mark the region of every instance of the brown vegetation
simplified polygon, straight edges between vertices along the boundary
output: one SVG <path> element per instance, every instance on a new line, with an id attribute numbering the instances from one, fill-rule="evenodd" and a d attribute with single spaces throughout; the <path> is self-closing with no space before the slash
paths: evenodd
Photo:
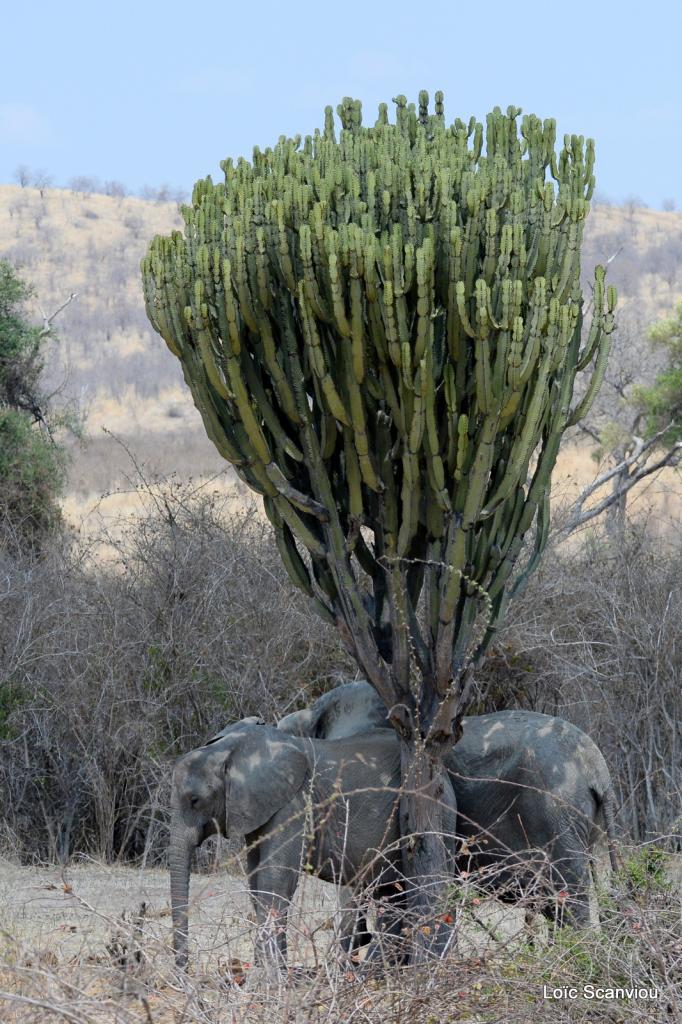
<path id="1" fill-rule="evenodd" d="M 553 548 L 517 603 L 478 680 L 478 709 L 520 706 L 555 713 L 579 723 L 600 744 L 615 778 L 622 843 L 641 846 L 610 896 L 602 895 L 603 931 L 530 944 L 518 928 L 497 928 L 500 906 L 480 905 L 473 889 L 459 889 L 465 925 L 459 953 L 427 974 L 394 970 L 381 979 L 359 981 L 329 949 L 330 893 L 318 924 L 309 914 L 297 923 L 317 976 L 268 988 L 234 983 L 249 976 L 235 961 L 245 957 L 252 926 L 243 919 L 234 949 L 222 948 L 214 893 L 235 886 L 214 871 L 225 850 L 205 850 L 200 867 L 209 872 L 196 904 L 214 947 L 203 972 L 181 982 L 171 970 L 164 865 L 169 767 L 174 758 L 235 717 L 258 712 L 271 721 L 355 671 L 331 630 L 316 618 L 288 582 L 268 528 L 207 441 L 170 356 L 146 324 L 137 267 L 148 238 L 177 224 L 175 204 L 57 190 L 1 187 L 0 254 L 15 260 L 47 309 L 79 291 L 60 323 L 51 374 L 90 411 L 91 447 L 76 453 L 66 509 L 72 524 L 86 507 L 98 506 L 79 534 L 59 539 L 38 559 L 19 553 L 8 533 L 0 541 L 0 849 L 16 866 L 96 857 L 111 889 L 131 894 L 123 906 L 84 892 L 77 874 L 40 876 L 37 868 L 0 867 L 18 897 L 0 915 L 0 1019 L 9 1022 L 209 1021 L 406 1022 L 565 1020 L 669 1021 L 682 1011 L 682 939 L 678 896 L 652 850 L 680 851 L 682 799 L 681 606 L 682 546 L 679 535 L 679 471 L 667 470 L 655 502 L 641 496 L 628 506 L 643 514 L 614 540 L 592 530 Z M 619 333 L 593 426 L 629 424 L 623 402 L 633 381 L 646 383 L 658 366 L 643 350 L 644 327 L 682 297 L 681 214 L 597 206 L 586 235 L 585 270 L 615 255 L 608 272 L 622 293 Z M 581 984 L 659 986 L 663 994 L 656 1002 L 543 1000 L 542 984 Z M 554 496 L 572 499 L 597 471 L 588 449 L 573 447 L 559 464 Z M 146 480 L 176 469 L 180 480 L 220 474 L 219 486 L 141 480 L 124 449 L 99 427 L 112 428 L 138 454 Z M 37 936 L 27 925 L 46 909 L 33 901 L 43 881 L 61 902 L 51 930 Z M 98 935 L 74 947 L 64 901 L 74 896 L 84 920 L 98 921 Z M 651 503 L 666 525 L 652 529 Z"/>
<path id="2" fill-rule="evenodd" d="M 601 929 L 582 933 L 525 929 L 523 908 L 506 908 L 481 899 L 465 880 L 457 887 L 458 947 L 442 961 L 426 968 L 388 968 L 370 974 L 339 955 L 334 944 L 334 922 L 338 904 L 335 888 L 305 878 L 290 914 L 289 935 L 295 953 L 289 975 L 268 980 L 250 961 L 252 927 L 244 885 L 223 873 L 210 872 L 198 877 L 192 907 L 197 946 L 189 975 L 174 972 L 169 946 L 169 919 L 164 873 L 86 865 L 63 872 L 0 870 L 4 909 L 0 922 L 0 1018 L 8 1024 L 35 1024 L 64 1020 L 82 1024 L 219 1024 L 269 1024 L 276 1021 L 291 1024 L 421 1024 L 554 1022 L 592 1021 L 602 1024 L 676 1021 L 682 1008 L 682 941 L 679 929 L 679 901 L 666 864 L 635 855 L 611 890 L 600 894 Z M 646 995 L 626 996 L 626 989 L 646 990 Z M 562 997 L 552 993 L 560 987 L 574 991 Z M 31 900 L 34 912 L 26 918 L 26 900 Z"/>
<path id="3" fill-rule="evenodd" d="M 228 721 L 256 712 L 271 721 L 354 669 L 333 631 L 318 619 L 286 579 L 268 527 L 254 509 L 224 515 L 225 497 L 180 485 L 148 484 L 146 510 L 132 523 L 118 530 L 105 526 L 97 538 L 57 545 L 38 562 L 5 547 L 2 556 L 0 763 L 5 848 L 25 860 L 65 860 L 79 850 L 108 860 L 136 857 L 155 863 L 164 855 L 168 765 L 175 756 L 197 744 Z M 623 831 L 638 842 L 665 835 L 671 848 L 680 848 L 682 712 L 678 682 L 682 669 L 680 641 L 682 550 L 678 542 L 663 549 L 633 529 L 615 546 L 597 535 L 577 549 L 555 548 L 516 606 L 479 679 L 481 708 L 523 706 L 559 714 L 584 727 L 600 745 L 615 775 Z M 110 557 L 105 564 L 96 555 L 105 544 Z"/>
<path id="4" fill-rule="evenodd" d="M 96 543 L 56 546 L 39 564 L 6 548 L 1 560 L 7 584 L 0 621 L 0 648 L 3 652 L 0 695 L 0 784 L 3 794 L 5 847 L 25 860 L 65 860 L 78 850 L 106 859 L 137 857 L 156 862 L 165 847 L 165 815 L 169 762 L 230 720 L 255 712 L 274 718 L 307 688 L 323 687 L 337 671 L 350 670 L 333 635 L 316 621 L 289 585 L 268 529 L 252 510 L 226 520 L 221 514 L 221 498 L 180 487 L 150 488 L 147 513 L 122 532 L 105 529 Z M 97 543 L 106 543 L 110 558 L 104 567 L 97 558 Z"/>

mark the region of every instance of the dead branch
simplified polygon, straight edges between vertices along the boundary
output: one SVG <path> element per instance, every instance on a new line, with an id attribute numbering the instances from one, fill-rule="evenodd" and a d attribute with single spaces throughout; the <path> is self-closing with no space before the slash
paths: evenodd
<path id="1" fill-rule="evenodd" d="M 675 442 L 657 461 L 648 464 L 648 460 L 656 446 L 673 425 L 669 424 L 647 440 L 633 435 L 634 448 L 632 452 L 582 490 L 571 506 L 566 520 L 558 527 L 556 540 L 561 541 L 579 528 L 619 502 L 640 481 L 668 466 L 677 466 L 682 458 L 682 441 Z M 618 485 L 605 497 L 595 505 L 588 509 L 584 508 L 585 502 L 604 485 L 615 478 L 619 480 Z"/>
<path id="2" fill-rule="evenodd" d="M 51 331 L 52 327 L 52 323 L 55 319 L 78 295 L 78 293 L 71 293 L 68 299 L 56 310 L 49 316 L 46 315 L 42 307 L 38 307 L 43 320 L 43 326 L 40 332 L 40 338 L 46 337 Z"/>

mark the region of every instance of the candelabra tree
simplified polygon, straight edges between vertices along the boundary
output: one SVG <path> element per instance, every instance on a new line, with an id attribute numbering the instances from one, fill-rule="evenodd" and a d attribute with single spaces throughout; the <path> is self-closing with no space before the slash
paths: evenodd
<path id="1" fill-rule="evenodd" d="M 360 102 L 345 98 L 337 110 L 343 127 L 337 140 L 332 108 L 326 108 L 324 130 L 253 152 L 253 160 L 223 161 L 224 182 L 198 181 L 183 213 L 185 231 L 154 239 L 142 263 L 147 315 L 179 361 L 210 438 L 244 481 L 262 496 L 287 572 L 324 618 L 335 625 L 359 666 L 384 701 L 401 741 L 404 794 L 400 804 L 406 876 L 419 880 L 443 868 L 445 854 L 436 837 L 442 822 L 443 755 L 458 736 L 476 661 L 485 652 L 511 598 L 540 558 L 548 534 L 550 480 L 563 432 L 587 413 L 605 373 L 616 297 L 600 266 L 595 269 L 590 327 L 583 326 L 583 300 L 579 281 L 582 234 L 593 189 L 594 143 L 572 134 L 555 153 L 556 122 L 497 108 L 482 122 L 445 121 L 442 93 L 436 93 L 434 113 L 423 91 L 416 106 L 397 96 L 395 124 L 382 103 L 374 127 L 362 126 Z M 572 400 L 578 372 L 587 371 L 579 400 Z M 421 886 L 422 908 L 435 906 Z"/>

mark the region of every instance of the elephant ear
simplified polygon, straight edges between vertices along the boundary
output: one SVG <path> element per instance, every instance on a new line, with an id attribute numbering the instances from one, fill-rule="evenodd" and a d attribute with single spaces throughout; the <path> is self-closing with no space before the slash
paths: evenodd
<path id="1" fill-rule="evenodd" d="M 277 728 L 284 733 L 291 735 L 305 737 L 315 737 L 317 728 L 318 716 L 316 713 L 316 703 L 312 707 L 306 708 L 289 714 L 278 721 Z"/>
<path id="2" fill-rule="evenodd" d="M 241 720 L 237 723 L 233 723 L 225 728 L 205 742 L 204 747 L 214 743 L 215 743 L 222 739 L 227 735 L 234 730 L 234 725 L 264 725 L 265 723 L 264 719 L 259 716 L 250 716 Z"/>
<path id="3" fill-rule="evenodd" d="M 245 836 L 266 824 L 274 814 L 290 803 L 303 786 L 308 775 L 309 760 L 304 751 L 296 744 L 273 728 L 258 726 L 248 730 L 243 738 L 233 747 L 225 765 L 226 831 L 228 836 Z"/>
<path id="4" fill-rule="evenodd" d="M 367 733 L 379 728 L 390 728 L 386 708 L 376 692 L 366 680 L 359 680 L 339 685 L 326 693 L 316 701 L 310 709 L 310 720 L 307 735 L 321 739 L 340 739 Z"/>
<path id="5" fill-rule="evenodd" d="M 341 684 L 319 697 L 310 707 L 286 716 L 278 722 L 278 729 L 289 734 L 320 739 L 340 739 L 373 731 L 378 728 L 390 728 L 387 710 L 377 693 L 365 679 Z"/>

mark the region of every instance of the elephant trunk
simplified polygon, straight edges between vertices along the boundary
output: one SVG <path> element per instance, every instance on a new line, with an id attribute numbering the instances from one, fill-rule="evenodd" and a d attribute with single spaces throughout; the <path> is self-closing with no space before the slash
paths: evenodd
<path id="1" fill-rule="evenodd" d="M 190 869 L 192 854 L 198 843 L 198 830 L 185 825 L 174 817 L 171 826 L 171 835 L 169 861 L 170 867 L 171 902 L 173 937 L 173 944 L 176 965 L 180 968 L 186 967 L 188 947 L 188 914 Z"/>

